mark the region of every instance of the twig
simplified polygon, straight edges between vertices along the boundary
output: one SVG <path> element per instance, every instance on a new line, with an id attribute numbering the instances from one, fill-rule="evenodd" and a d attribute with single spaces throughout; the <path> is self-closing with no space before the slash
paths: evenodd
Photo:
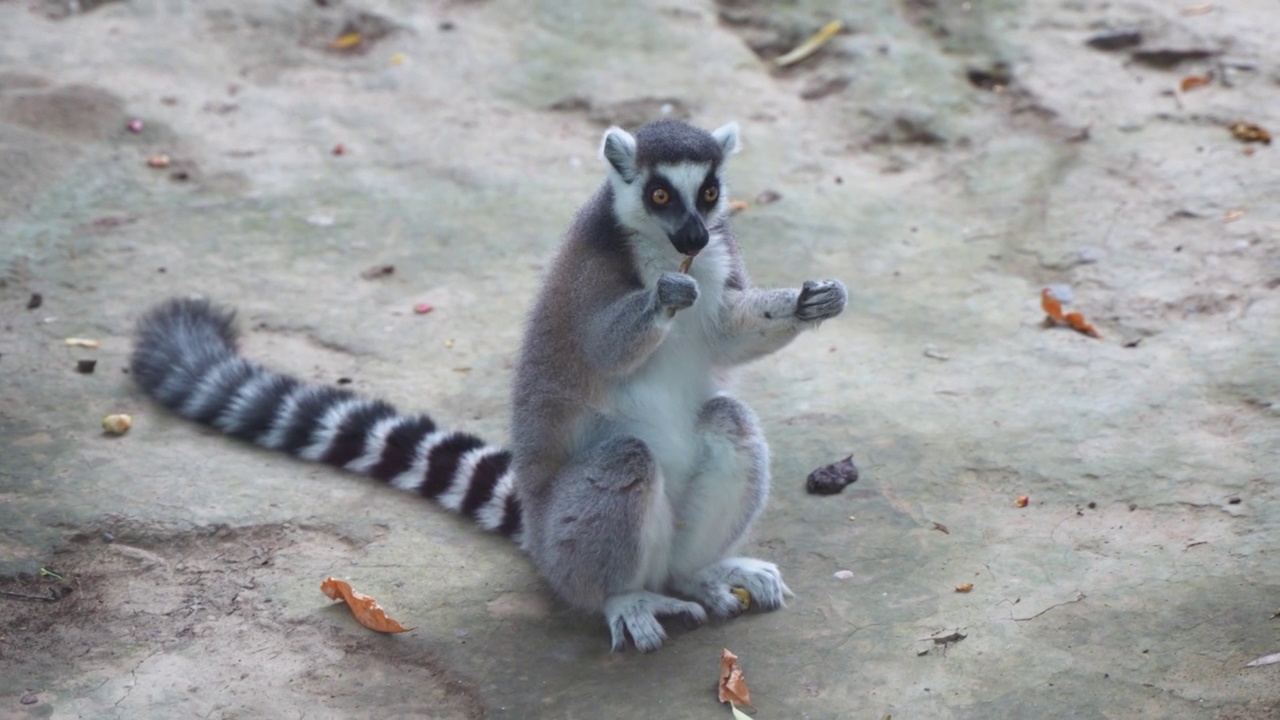
<path id="1" fill-rule="evenodd" d="M 52 602 L 58 599 L 47 596 L 41 596 L 8 591 L 0 591 L 0 594 L 7 596 L 35 601 Z"/>
<path id="2" fill-rule="evenodd" d="M 1015 621 L 1028 621 L 1036 618 L 1044 614 L 1053 609 L 1066 605 L 1077 603 L 1081 601 L 1086 597 L 1084 593 L 1077 591 L 1077 595 L 1075 599 L 1049 606 L 1042 610 L 1030 616 L 1021 618 L 1016 617 L 1010 618 Z"/>

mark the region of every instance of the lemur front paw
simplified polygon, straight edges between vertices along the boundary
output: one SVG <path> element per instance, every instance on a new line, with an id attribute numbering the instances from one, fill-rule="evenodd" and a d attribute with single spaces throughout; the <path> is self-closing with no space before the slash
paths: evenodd
<path id="1" fill-rule="evenodd" d="M 796 317 L 803 321 L 820 321 L 836 316 L 844 310 L 847 300 L 847 292 L 843 284 L 836 280 L 814 281 L 810 280 L 804 282 L 797 301 L 796 310 Z"/>
<path id="2" fill-rule="evenodd" d="M 684 309 L 692 306 L 699 296 L 699 290 L 697 282 L 692 276 L 681 273 L 671 272 L 665 272 L 657 279 L 657 300 L 659 307 L 674 311 Z"/>

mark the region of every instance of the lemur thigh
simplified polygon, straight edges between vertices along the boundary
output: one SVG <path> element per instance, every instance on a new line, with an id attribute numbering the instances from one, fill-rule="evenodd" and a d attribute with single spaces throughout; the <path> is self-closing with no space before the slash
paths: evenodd
<path id="1" fill-rule="evenodd" d="M 660 471 L 645 443 L 632 437 L 616 437 L 600 444 L 567 466 L 550 489 L 543 514 L 533 520 L 539 524 L 539 543 L 530 551 L 543 575 L 563 598 L 581 609 L 603 611 L 610 626 L 614 650 L 625 649 L 628 634 L 641 650 L 654 650 L 666 637 L 657 617 L 680 614 L 688 621 L 699 623 L 707 618 L 702 606 L 646 591 L 647 575 L 655 558 L 665 556 L 670 540 L 671 517 Z"/>
<path id="2" fill-rule="evenodd" d="M 812 326 L 816 322 L 838 315 L 844 308 L 848 295 L 842 284 L 836 281 L 806 281 L 801 289 L 766 289 L 750 288 L 727 295 L 723 328 L 725 336 L 722 348 L 722 359 L 729 364 L 740 364 L 768 355 L 787 345 L 803 330 Z"/>
<path id="3" fill-rule="evenodd" d="M 710 400 L 700 411 L 699 428 L 703 440 L 699 463 L 685 495 L 676 508 L 676 531 L 672 552 L 673 589 L 700 602 L 718 617 L 729 617 L 742 611 L 738 600 L 729 589 L 743 586 L 763 609 L 778 608 L 788 590 L 774 564 L 747 558 L 726 557 L 742 541 L 766 504 L 770 484 L 768 448 L 754 413 L 745 404 L 724 395 Z"/>

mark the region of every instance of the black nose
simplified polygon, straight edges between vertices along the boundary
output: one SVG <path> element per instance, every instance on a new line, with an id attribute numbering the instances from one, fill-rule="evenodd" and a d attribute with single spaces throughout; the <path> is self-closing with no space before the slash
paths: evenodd
<path id="1" fill-rule="evenodd" d="M 706 247 L 709 237 L 707 229 L 701 218 L 694 214 L 690 214 L 682 225 L 670 239 L 677 251 L 686 255 L 694 254 Z"/>

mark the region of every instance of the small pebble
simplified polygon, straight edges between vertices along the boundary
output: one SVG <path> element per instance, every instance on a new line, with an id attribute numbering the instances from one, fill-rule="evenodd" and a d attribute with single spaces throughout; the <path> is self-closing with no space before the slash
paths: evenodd
<path id="1" fill-rule="evenodd" d="M 135 133 L 140 133 L 144 128 L 144 121 L 136 118 L 129 121 L 126 126 L 129 131 Z"/>
<path id="2" fill-rule="evenodd" d="M 324 227 L 331 226 L 335 223 L 335 219 L 331 216 L 319 214 L 306 217 L 305 220 L 308 224 L 319 227 Z"/>
<path id="3" fill-rule="evenodd" d="M 101 538 L 103 542 L 109 544 L 115 542 L 115 537 L 112 533 L 108 532 L 102 532 Z"/>
<path id="4" fill-rule="evenodd" d="M 77 360 L 76 370 L 78 373 L 85 374 L 92 374 L 96 367 L 96 360 L 91 359 Z"/>
<path id="5" fill-rule="evenodd" d="M 339 143 L 334 146 L 332 150 L 332 154 L 336 156 L 343 156 L 346 152 L 346 148 L 343 143 Z"/>
<path id="6" fill-rule="evenodd" d="M 27 693 L 22 695 L 20 699 L 20 703 L 24 705 L 30 705 L 38 703 L 38 698 L 35 694 L 31 693 Z"/>
<path id="7" fill-rule="evenodd" d="M 433 312 L 434 307 L 428 303 L 416 303 L 413 308 L 413 313 L 421 315 Z"/>
<path id="8" fill-rule="evenodd" d="M 1241 498 L 1237 497 L 1233 497 L 1228 500 L 1228 503 L 1232 505 L 1236 505 L 1241 503 Z"/>
<path id="9" fill-rule="evenodd" d="M 43 297 L 41 293 L 31 293 L 29 300 L 26 307 L 30 310 L 39 308 L 43 303 Z"/>
<path id="10" fill-rule="evenodd" d="M 839 570 L 834 573 L 833 577 L 839 580 L 844 580 L 851 579 L 854 575 L 852 571 L 846 570 Z"/>

